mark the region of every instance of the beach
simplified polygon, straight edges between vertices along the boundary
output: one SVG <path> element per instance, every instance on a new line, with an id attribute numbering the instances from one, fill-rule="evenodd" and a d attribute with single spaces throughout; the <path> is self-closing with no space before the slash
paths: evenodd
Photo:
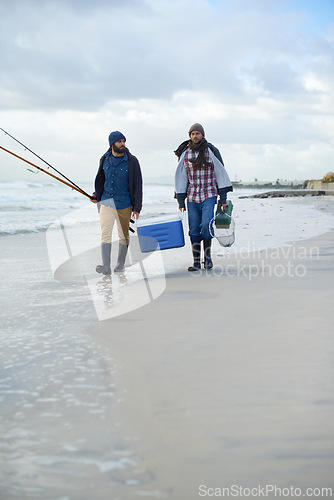
<path id="1" fill-rule="evenodd" d="M 125 427 L 136 443 L 137 457 L 141 459 L 140 473 L 153 476 L 149 485 L 132 488 L 132 494 L 177 499 L 198 499 L 201 485 L 211 488 L 229 488 L 233 485 L 251 488 L 259 485 L 276 485 L 281 488 L 300 488 L 304 493 L 307 487 L 333 487 L 333 380 L 332 347 L 333 251 L 334 237 L 333 232 L 303 244 L 307 248 L 319 247 L 319 258 L 297 261 L 307 270 L 302 277 L 270 277 L 268 268 L 264 275 L 249 280 L 249 276 L 235 276 L 229 279 L 209 276 L 194 277 L 181 272 L 168 277 L 166 293 L 145 308 L 129 314 L 126 318 L 110 321 L 109 325 L 98 323 L 91 335 L 107 349 L 111 349 L 121 366 L 116 375 L 116 385 L 124 391 L 124 400 L 120 408 Z M 276 258 L 268 261 L 273 266 L 278 266 Z M 280 264 L 285 265 L 287 260 L 282 257 Z"/>
<path id="2" fill-rule="evenodd" d="M 320 488 L 334 488 L 333 479 L 333 325 L 334 233 L 330 225 L 334 212 L 333 197 L 299 200 L 249 201 L 247 222 L 239 215 L 239 234 L 234 247 L 225 250 L 215 242 L 213 247 L 214 271 L 187 273 L 190 251 L 187 240 L 185 247 L 165 251 L 140 259 L 133 240 L 133 262 L 126 268 L 125 279 L 113 276 L 111 282 L 98 280 L 90 270 L 98 257 L 97 233 L 92 231 L 89 245 L 81 248 L 82 258 L 71 243 L 79 224 L 69 227 L 66 233 L 74 256 L 56 269 L 50 264 L 50 240 L 50 232 L 20 233 L 1 237 L 2 336 L 1 341 L 1 417 L 3 431 L 0 446 L 2 458 L 0 494 L 4 500 L 23 498 L 50 500 L 94 500 L 146 498 L 185 500 L 213 496 L 260 496 L 259 491 L 273 497 L 281 488 L 281 495 L 319 497 Z M 279 234 L 286 227 L 288 238 L 276 245 L 275 233 L 265 224 L 260 245 L 254 245 L 260 203 L 266 203 L 258 228 L 268 219 L 281 224 Z M 327 228 L 308 238 L 308 221 L 323 221 L 325 216 Z M 306 211 L 306 218 L 290 224 L 296 209 Z M 146 270 L 146 278 L 133 269 Z M 150 288 L 147 301 L 142 292 Z M 127 296 L 132 299 L 122 310 Z M 84 268 L 85 280 L 78 280 Z"/>

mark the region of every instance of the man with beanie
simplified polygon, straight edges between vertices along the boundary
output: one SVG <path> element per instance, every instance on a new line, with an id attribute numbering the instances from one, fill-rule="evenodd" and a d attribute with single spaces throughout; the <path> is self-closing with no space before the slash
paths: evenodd
<path id="1" fill-rule="evenodd" d="M 189 267 L 187 271 L 195 271 L 201 268 L 201 241 L 203 241 L 204 259 L 204 269 L 212 269 L 211 248 L 212 237 L 210 233 L 209 225 L 214 216 L 214 210 L 218 194 L 220 198 L 218 204 L 224 209 L 226 205 L 227 193 L 234 190 L 227 173 L 219 150 L 205 139 L 205 133 L 202 125 L 196 123 L 189 128 L 189 140 L 182 142 L 175 152 L 179 160 L 175 176 L 175 194 L 181 211 L 186 211 L 185 200 L 187 198 L 189 233 L 192 247 L 193 259 L 193 265 Z"/>
<path id="2" fill-rule="evenodd" d="M 114 131 L 109 136 L 109 143 L 110 147 L 100 160 L 99 168 L 95 180 L 95 189 L 93 202 L 98 204 L 102 234 L 101 243 L 102 265 L 96 266 L 96 271 L 105 275 L 111 275 L 111 242 L 113 226 L 116 219 L 119 241 L 118 259 L 114 272 L 123 272 L 129 243 L 129 227 L 131 216 L 138 219 L 142 206 L 142 176 L 140 166 L 136 157 L 132 155 L 125 145 L 126 139 L 120 131 Z"/>

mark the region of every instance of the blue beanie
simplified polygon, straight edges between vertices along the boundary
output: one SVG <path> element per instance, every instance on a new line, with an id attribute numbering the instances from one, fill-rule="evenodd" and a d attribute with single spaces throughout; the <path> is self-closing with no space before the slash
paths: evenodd
<path id="1" fill-rule="evenodd" d="M 125 136 L 120 132 L 118 131 L 113 131 L 109 136 L 109 141 L 110 147 L 116 142 L 123 139 L 126 140 Z"/>

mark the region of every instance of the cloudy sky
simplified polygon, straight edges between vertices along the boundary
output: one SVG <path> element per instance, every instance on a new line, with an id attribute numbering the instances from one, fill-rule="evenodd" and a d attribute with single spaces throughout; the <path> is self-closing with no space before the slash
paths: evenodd
<path id="1" fill-rule="evenodd" d="M 106 151 L 108 135 L 112 130 L 120 130 L 126 135 L 128 148 L 139 158 L 146 182 L 172 180 L 177 160 L 172 151 L 185 139 L 191 123 L 200 122 L 204 126 L 207 139 L 220 149 L 231 179 L 268 181 L 320 178 L 334 167 L 334 0 L 0 0 L 0 127 L 6 130 L 76 182 L 94 180 L 100 156 Z M 32 179 L 23 163 L 0 150 L 0 180 Z M 0 145 L 33 160 L 24 150 L 0 132 Z"/>

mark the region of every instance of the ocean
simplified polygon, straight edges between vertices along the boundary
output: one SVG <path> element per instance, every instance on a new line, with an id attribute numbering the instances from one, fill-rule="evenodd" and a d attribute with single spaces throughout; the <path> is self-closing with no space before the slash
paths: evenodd
<path id="1" fill-rule="evenodd" d="M 184 217 L 185 247 L 157 253 L 150 268 L 144 260 L 129 266 L 123 276 L 113 276 L 108 280 L 96 275 L 94 270 L 99 256 L 99 224 L 96 206 L 79 193 L 56 183 L 15 182 L 0 184 L 1 310 L 0 365 L 1 470 L 0 497 L 4 500 L 20 498 L 51 500 L 90 500 L 100 498 L 93 493 L 116 484 L 144 486 L 151 478 L 139 472 L 140 459 L 133 454 L 131 442 L 117 418 L 117 409 L 126 396 L 115 384 L 114 376 L 118 368 L 111 356 L 106 354 L 90 334 L 90 324 L 115 318 L 121 321 L 122 315 L 138 307 L 143 307 L 164 292 L 169 273 L 185 270 L 191 261 L 186 216 Z M 291 245 L 293 241 L 307 239 L 334 229 L 334 216 L 326 207 L 333 204 L 333 197 L 259 199 L 243 197 L 259 191 L 236 189 L 230 196 L 234 206 L 236 240 L 232 248 L 223 248 L 214 240 L 213 251 L 214 260 L 229 253 L 246 252 Z M 179 215 L 172 186 L 147 184 L 144 191 L 143 219 L 167 215 Z M 58 237 L 59 221 L 64 224 L 73 255 L 67 261 L 62 255 Z M 82 188 L 89 193 L 93 190 L 89 184 L 82 184 Z M 137 237 L 134 233 L 131 245 L 135 246 Z M 111 327 L 123 324 L 110 322 Z"/>
<path id="2" fill-rule="evenodd" d="M 0 183 L 0 235 L 46 231 L 49 226 L 60 217 L 71 212 L 72 213 L 88 205 L 92 208 L 90 216 L 85 222 L 90 223 L 98 220 L 96 208 L 86 197 L 74 190 L 57 182 L 53 183 L 19 182 Z M 175 207 L 173 200 L 173 186 L 148 185 L 145 191 L 145 214 L 163 213 Z M 81 183 L 80 187 L 89 194 L 93 192 L 93 184 Z"/>
<path id="3" fill-rule="evenodd" d="M 230 251 L 239 251 L 246 248 L 271 248 L 294 241 L 308 238 L 325 232 L 333 226 L 332 214 L 320 213 L 315 209 L 319 204 L 319 197 L 308 197 L 308 204 L 303 197 L 295 198 L 272 198 L 266 199 L 244 198 L 265 191 L 264 189 L 249 189 L 235 188 L 233 193 L 228 194 L 234 205 L 233 215 L 236 225 L 236 242 Z M 96 207 L 85 196 L 57 182 L 44 183 L 28 182 L 0 183 L 0 236 L 41 232 L 46 231 L 50 225 L 60 218 L 67 215 L 68 224 L 98 224 L 98 217 Z M 174 191 L 172 185 L 146 184 L 144 188 L 144 200 L 141 218 L 148 218 L 156 216 L 178 214 L 177 204 L 174 198 Z M 93 185 L 83 182 L 80 187 L 88 193 L 93 192 Z M 75 217 L 78 212 L 80 221 Z"/>

